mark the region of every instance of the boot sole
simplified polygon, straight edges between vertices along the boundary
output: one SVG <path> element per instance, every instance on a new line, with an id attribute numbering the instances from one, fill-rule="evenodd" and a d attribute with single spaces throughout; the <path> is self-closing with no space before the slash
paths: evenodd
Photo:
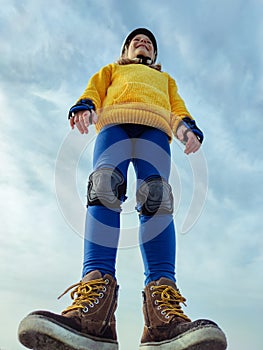
<path id="1" fill-rule="evenodd" d="M 18 330 L 18 336 L 21 343 L 27 348 L 37 350 L 118 350 L 118 343 L 112 340 L 103 340 L 100 338 L 86 336 L 74 330 L 53 322 L 39 315 L 29 315 L 21 321 Z"/>
<path id="2" fill-rule="evenodd" d="M 145 343 L 140 345 L 139 349 L 142 350 L 205 350 L 225 350 L 227 346 L 226 338 L 224 334 L 221 329 L 213 326 L 204 326 L 188 331 L 172 339 L 159 342 L 151 342 Z"/>

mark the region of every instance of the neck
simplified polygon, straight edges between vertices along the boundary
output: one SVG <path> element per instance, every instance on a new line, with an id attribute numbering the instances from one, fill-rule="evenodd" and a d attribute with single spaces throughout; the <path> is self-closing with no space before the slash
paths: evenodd
<path id="1" fill-rule="evenodd" d="M 149 65 L 153 64 L 153 62 L 151 58 L 150 57 L 146 57 L 142 55 L 139 55 L 134 59 L 139 61 L 139 63 L 147 65 Z"/>

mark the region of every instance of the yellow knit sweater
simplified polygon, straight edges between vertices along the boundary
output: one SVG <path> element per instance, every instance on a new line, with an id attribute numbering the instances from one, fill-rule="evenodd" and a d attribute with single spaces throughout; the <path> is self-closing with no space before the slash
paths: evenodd
<path id="1" fill-rule="evenodd" d="M 136 64 L 120 65 L 113 63 L 104 67 L 91 78 L 83 94 L 79 99 L 91 99 L 95 105 L 97 113 L 99 117 L 96 126 L 97 133 L 105 126 L 111 124 L 116 124 L 131 123 L 147 125 L 160 129 L 167 133 L 171 140 L 172 134 L 176 132 L 179 122 L 186 116 L 192 118 L 185 106 L 184 102 L 178 93 L 176 82 L 170 75 L 165 72 L 161 72 L 142 64 Z"/>

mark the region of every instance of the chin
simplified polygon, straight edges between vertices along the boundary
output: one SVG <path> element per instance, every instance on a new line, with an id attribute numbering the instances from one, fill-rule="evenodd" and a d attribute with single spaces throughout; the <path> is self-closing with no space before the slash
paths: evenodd
<path id="1" fill-rule="evenodd" d="M 146 57 L 150 56 L 148 55 L 150 54 L 146 51 L 148 50 L 144 50 L 140 49 L 135 51 L 136 53 L 136 57 L 138 55 L 142 55 Z"/>

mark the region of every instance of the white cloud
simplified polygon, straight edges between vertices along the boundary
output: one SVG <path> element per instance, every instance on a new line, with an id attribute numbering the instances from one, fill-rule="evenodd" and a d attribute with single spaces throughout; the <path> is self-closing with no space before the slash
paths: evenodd
<path id="1" fill-rule="evenodd" d="M 54 179 L 58 152 L 68 134 L 67 111 L 82 92 L 89 77 L 103 65 L 117 59 L 124 36 L 136 26 L 146 26 L 156 33 L 160 50 L 159 58 L 165 67 L 178 82 L 180 92 L 205 133 L 204 153 L 208 164 L 209 183 L 207 199 L 204 210 L 193 229 L 185 235 L 178 235 L 178 284 L 188 300 L 189 315 L 195 317 L 207 316 L 219 321 L 227 332 L 231 348 L 260 350 L 261 341 L 255 324 L 261 324 L 262 284 L 261 274 L 263 260 L 261 227 L 263 163 L 260 153 L 262 134 L 261 128 L 262 100 L 262 25 L 261 16 L 262 2 L 254 0 L 246 3 L 239 1 L 214 1 L 164 2 L 161 7 L 158 1 L 128 3 L 116 1 L 80 2 L 56 0 L 52 4 L 46 1 L 12 1 L 2 7 L 0 18 L 2 39 L 0 44 L 1 62 L 0 104 L 1 116 L 0 142 L 1 170 L 1 220 L 2 226 L 0 254 L 1 285 L 0 296 L 5 302 L 2 311 L 8 325 L 8 331 L 1 332 L 1 347 L 8 349 L 20 348 L 15 336 L 18 321 L 31 309 L 48 308 L 58 312 L 67 305 L 68 299 L 57 302 L 56 297 L 62 290 L 80 278 L 82 258 L 82 240 L 69 226 L 57 206 Z M 122 285 L 118 313 L 121 348 L 131 350 L 137 347 L 142 331 L 141 297 L 140 292 L 143 286 L 142 264 L 138 248 L 120 250 L 118 260 L 118 279 Z M 190 201 L 192 188 L 192 176 L 189 164 L 181 150 L 173 146 L 173 155 L 182 183 L 182 196 L 176 218 L 178 227 L 182 223 Z M 79 198 L 85 199 L 87 171 L 91 167 L 88 150 L 77 165 L 77 187 Z M 127 309 L 130 315 L 131 333 L 127 334 L 125 324 Z M 77 145 L 69 155 L 69 165 L 73 163 Z M 134 261 L 133 268 L 127 272 L 127 261 Z M 16 310 L 16 315 L 10 315 L 10 303 Z M 247 314 L 252 315 L 254 322 L 248 321 Z M 66 196 L 71 196 L 71 189 L 67 188 Z M 175 187 L 175 195 L 180 194 Z"/>

